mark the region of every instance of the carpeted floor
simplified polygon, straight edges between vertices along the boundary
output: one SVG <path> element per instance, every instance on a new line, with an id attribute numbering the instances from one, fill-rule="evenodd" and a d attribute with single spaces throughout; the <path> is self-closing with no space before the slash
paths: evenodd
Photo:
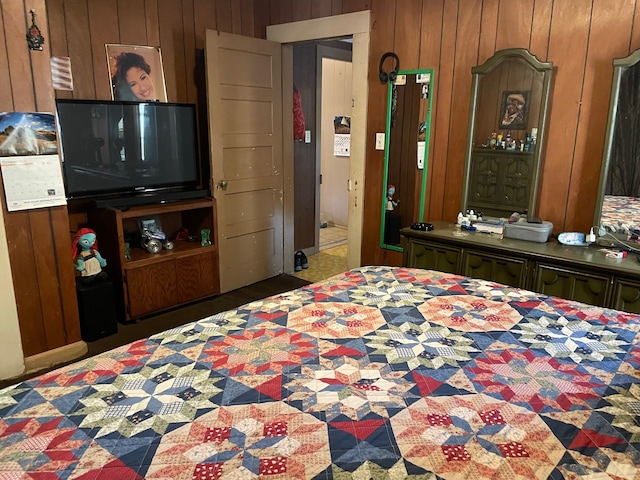
<path id="1" fill-rule="evenodd" d="M 294 272 L 295 277 L 312 282 L 323 280 L 331 276 L 347 271 L 347 243 L 340 246 L 321 251 L 308 257 L 309 268 L 298 272 Z"/>

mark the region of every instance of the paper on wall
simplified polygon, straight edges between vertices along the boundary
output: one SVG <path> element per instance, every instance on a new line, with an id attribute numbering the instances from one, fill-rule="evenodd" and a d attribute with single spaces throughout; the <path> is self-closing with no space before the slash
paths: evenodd
<path id="1" fill-rule="evenodd" d="M 8 211 L 14 211 L 63 205 L 67 204 L 59 157 L 58 155 L 30 155 L 28 156 L 13 156 L 0 158 L 0 165 Z"/>

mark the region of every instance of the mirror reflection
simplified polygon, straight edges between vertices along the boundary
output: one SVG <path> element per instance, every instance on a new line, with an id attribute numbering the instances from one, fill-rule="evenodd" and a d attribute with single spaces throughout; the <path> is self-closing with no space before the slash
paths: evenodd
<path id="1" fill-rule="evenodd" d="M 385 166 L 382 199 L 381 247 L 401 251 L 400 229 L 423 220 L 427 173 L 431 108 L 432 103 L 433 69 L 399 71 L 396 80 L 389 84 L 385 142 Z"/>
<path id="2" fill-rule="evenodd" d="M 469 134 L 461 210 L 465 212 L 471 209 L 486 216 L 507 217 L 516 212 L 535 216 L 539 172 L 552 69 L 552 63 L 541 63 L 525 49 L 509 49 L 498 52 L 483 64 L 472 69 L 473 83 L 469 123 Z"/>
<path id="3" fill-rule="evenodd" d="M 614 75 L 604 151 L 598 198 L 594 219 L 594 224 L 609 232 L 625 238 L 640 234 L 640 49 L 626 58 L 614 60 Z"/>

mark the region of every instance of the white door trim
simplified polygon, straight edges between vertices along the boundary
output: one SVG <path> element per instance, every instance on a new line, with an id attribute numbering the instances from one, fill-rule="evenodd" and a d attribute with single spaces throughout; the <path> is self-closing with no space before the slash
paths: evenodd
<path id="1" fill-rule="evenodd" d="M 353 103 L 351 123 L 351 154 L 349 179 L 351 187 L 349 195 L 349 213 L 347 263 L 349 269 L 361 266 L 361 252 L 363 228 L 363 212 L 365 177 L 367 105 L 368 97 L 368 70 L 370 30 L 370 11 L 358 12 L 297 22 L 267 26 L 267 40 L 276 41 L 284 44 L 312 40 L 317 40 L 348 36 L 353 36 L 352 61 L 353 74 L 352 87 Z M 285 250 L 285 271 L 289 271 L 287 267 L 287 255 L 292 253 Z M 285 239 L 285 244 L 293 244 L 293 239 Z M 285 231 L 285 236 L 293 235 L 292 231 Z M 292 172 L 285 172 L 285 177 L 294 175 Z"/>

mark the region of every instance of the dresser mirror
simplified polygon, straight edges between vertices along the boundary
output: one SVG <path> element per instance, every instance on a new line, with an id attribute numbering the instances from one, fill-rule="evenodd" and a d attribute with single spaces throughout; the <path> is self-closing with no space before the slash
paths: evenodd
<path id="1" fill-rule="evenodd" d="M 525 213 L 529 216 L 536 216 L 537 198 L 553 70 L 552 62 L 541 62 L 526 49 L 514 48 L 499 51 L 481 65 L 472 68 L 472 83 L 468 134 L 463 185 L 461 211 L 473 210 L 489 217 L 508 217 L 514 212 Z"/>
<path id="2" fill-rule="evenodd" d="M 640 49 L 630 55 L 613 61 L 613 79 L 600 180 L 593 224 L 600 227 L 601 233 L 607 232 L 617 237 L 626 239 L 640 230 Z"/>
<path id="3" fill-rule="evenodd" d="M 400 229 L 414 223 L 423 221 L 427 174 L 434 72 L 433 68 L 432 69 L 400 70 L 393 82 L 389 82 L 388 93 L 386 127 L 384 151 L 384 176 L 382 197 L 381 248 L 402 251 L 400 235 Z"/>

